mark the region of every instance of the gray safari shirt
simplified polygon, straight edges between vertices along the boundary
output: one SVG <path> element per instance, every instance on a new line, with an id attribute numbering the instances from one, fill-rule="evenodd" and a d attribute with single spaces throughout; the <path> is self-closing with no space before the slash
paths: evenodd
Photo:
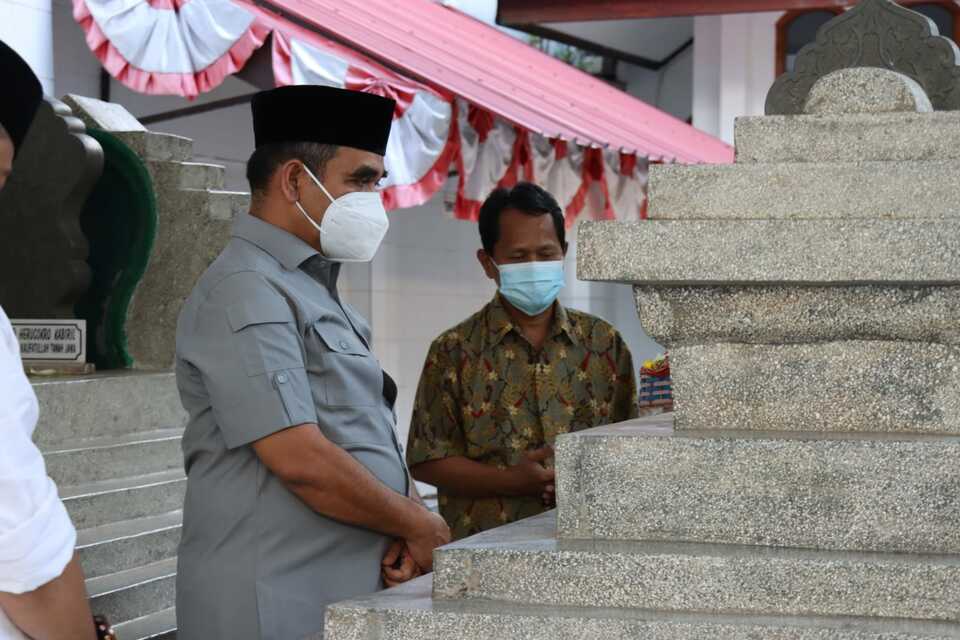
<path id="1" fill-rule="evenodd" d="M 384 535 L 323 517 L 297 498 L 260 462 L 250 443 L 291 426 L 315 422 L 327 438 L 344 449 L 391 489 L 406 495 L 409 479 L 394 427 L 396 421 L 384 373 L 370 349 L 371 330 L 360 315 L 339 300 L 336 283 L 340 267 L 294 236 L 247 213 L 237 220 L 230 243 L 202 276 L 182 310 L 177 329 L 176 377 L 182 402 L 190 417 L 182 442 L 188 479 L 177 578 L 178 639 L 184 640 L 293 640 L 322 631 L 325 605 L 380 589 L 380 562 L 391 540 Z"/>

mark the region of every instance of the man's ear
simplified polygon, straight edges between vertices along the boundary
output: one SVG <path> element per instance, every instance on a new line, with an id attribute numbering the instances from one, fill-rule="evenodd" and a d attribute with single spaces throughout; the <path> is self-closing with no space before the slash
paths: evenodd
<path id="1" fill-rule="evenodd" d="M 488 255 L 484 249 L 479 249 L 476 254 L 477 258 L 487 277 L 499 283 L 499 273 L 492 258 Z"/>
<path id="2" fill-rule="evenodd" d="M 282 164 L 275 174 L 275 179 L 279 180 L 279 188 L 284 197 L 288 202 L 293 203 L 299 200 L 299 188 L 300 180 L 304 178 L 302 165 L 299 161 L 293 160 L 289 160 Z"/>

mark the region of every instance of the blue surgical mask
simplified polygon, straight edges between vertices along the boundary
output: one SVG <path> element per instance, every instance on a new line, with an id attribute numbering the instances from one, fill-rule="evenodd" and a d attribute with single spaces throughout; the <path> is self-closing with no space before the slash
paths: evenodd
<path id="1" fill-rule="evenodd" d="M 553 304 L 564 285 L 563 261 L 544 261 L 499 265 L 495 264 L 500 274 L 500 293 L 515 307 L 529 316 L 536 316 L 543 312 Z"/>

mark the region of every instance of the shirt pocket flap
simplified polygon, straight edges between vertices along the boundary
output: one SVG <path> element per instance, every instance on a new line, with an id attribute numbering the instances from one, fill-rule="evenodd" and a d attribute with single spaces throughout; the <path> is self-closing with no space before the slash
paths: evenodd
<path id="1" fill-rule="evenodd" d="M 326 322 L 321 319 L 314 323 L 314 329 L 325 345 L 330 351 L 348 355 L 367 356 L 369 353 L 362 343 L 359 337 L 351 330 Z"/>
<path id="2" fill-rule="evenodd" d="M 287 323 L 293 320 L 291 309 L 283 298 L 273 296 L 268 298 L 263 297 L 253 300 L 246 300 L 229 305 L 226 309 L 228 321 L 233 331 L 238 332 L 249 326 L 274 323 Z"/>

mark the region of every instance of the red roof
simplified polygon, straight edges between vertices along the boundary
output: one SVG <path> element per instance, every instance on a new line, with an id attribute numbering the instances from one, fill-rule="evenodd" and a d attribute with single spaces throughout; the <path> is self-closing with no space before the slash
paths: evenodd
<path id="1" fill-rule="evenodd" d="M 734 150 L 722 141 L 504 33 L 455 10 L 427 0 L 255 0 L 258 7 L 281 14 L 364 53 L 402 73 L 459 96 L 506 119 L 543 136 L 635 153 L 657 161 L 692 163 L 732 163 Z"/>

